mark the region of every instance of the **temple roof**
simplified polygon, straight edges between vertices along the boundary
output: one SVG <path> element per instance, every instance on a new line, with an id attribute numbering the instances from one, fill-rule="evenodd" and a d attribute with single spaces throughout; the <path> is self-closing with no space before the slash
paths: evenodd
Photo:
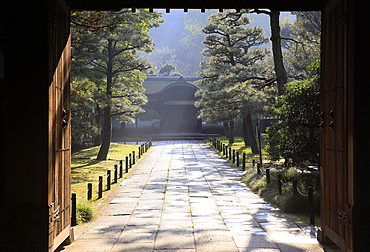
<path id="1" fill-rule="evenodd" d="M 195 85 L 194 86 L 193 82 L 202 78 L 200 77 L 188 76 L 182 77 L 184 76 L 147 76 L 147 77 L 142 84 L 143 86 L 146 90 L 145 94 L 152 94 L 160 92 L 170 86 L 183 85 L 188 85 L 190 84 L 198 89 L 200 88 Z"/>

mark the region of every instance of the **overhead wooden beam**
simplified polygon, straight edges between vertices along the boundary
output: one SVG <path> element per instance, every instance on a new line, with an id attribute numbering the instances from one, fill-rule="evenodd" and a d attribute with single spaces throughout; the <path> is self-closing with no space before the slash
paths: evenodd
<path id="1" fill-rule="evenodd" d="M 324 0 L 308 0 L 304 1 L 290 0 L 256 0 L 234 1 L 215 0 L 197 1 L 175 1 L 169 2 L 166 0 L 158 0 L 153 3 L 146 0 L 103 0 L 105 1 L 97 0 L 70 0 L 72 10 L 112 10 L 117 11 L 126 8 L 132 8 L 133 5 L 136 8 L 147 8 L 170 9 L 221 9 L 219 8 L 228 9 L 244 9 L 248 8 L 253 9 L 257 8 L 262 9 L 270 9 L 284 11 L 318 11 L 323 9 Z"/>

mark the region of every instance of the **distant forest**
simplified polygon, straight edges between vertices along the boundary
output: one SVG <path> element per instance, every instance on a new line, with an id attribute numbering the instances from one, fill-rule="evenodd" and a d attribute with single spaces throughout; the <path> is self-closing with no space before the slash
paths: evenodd
<path id="1" fill-rule="evenodd" d="M 146 58 L 156 65 L 156 70 L 151 74 L 158 74 L 161 67 L 167 63 L 174 65 L 176 65 L 176 70 L 171 75 L 197 76 L 197 72 L 200 70 L 199 63 L 204 59 L 201 53 L 204 48 L 202 42 L 205 36 L 201 31 L 203 26 L 207 24 L 207 18 L 213 13 L 215 13 L 219 10 L 206 10 L 205 14 L 198 10 L 190 10 L 186 13 L 181 9 L 171 9 L 171 13 L 167 13 L 163 10 L 156 10 L 164 13 L 163 19 L 167 21 L 158 28 L 152 28 L 150 34 L 156 45 L 156 50 L 150 54 L 152 55 L 140 54 L 145 58 Z M 265 35 L 269 36 L 270 32 L 269 19 L 267 15 L 250 14 L 251 26 L 261 26 L 265 31 Z M 280 15 L 281 20 L 288 17 L 295 21 L 295 16 L 287 12 L 285 12 Z M 271 43 L 266 46 L 270 48 Z"/>

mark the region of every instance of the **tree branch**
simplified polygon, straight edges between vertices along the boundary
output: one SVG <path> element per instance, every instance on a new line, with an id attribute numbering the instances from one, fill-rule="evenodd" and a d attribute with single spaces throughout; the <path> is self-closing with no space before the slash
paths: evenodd
<path id="1" fill-rule="evenodd" d="M 299 44 L 303 44 L 303 43 L 292 38 L 282 37 L 281 38 L 281 39 L 288 40 L 292 41 Z"/>
<path id="2" fill-rule="evenodd" d="M 129 111 L 124 111 L 126 112 L 111 113 L 111 117 L 118 115 L 120 115 L 125 114 L 131 112 Z"/>
<path id="3" fill-rule="evenodd" d="M 81 23 L 71 20 L 71 23 L 76 25 L 78 26 L 85 27 L 91 29 L 97 30 L 101 30 L 106 28 L 110 28 L 114 26 L 116 24 L 110 24 L 99 26 L 97 26 L 86 24 Z"/>
<path id="4" fill-rule="evenodd" d="M 105 74 L 107 74 L 106 71 L 99 69 L 95 68 L 91 68 L 90 70 L 98 72 Z"/>

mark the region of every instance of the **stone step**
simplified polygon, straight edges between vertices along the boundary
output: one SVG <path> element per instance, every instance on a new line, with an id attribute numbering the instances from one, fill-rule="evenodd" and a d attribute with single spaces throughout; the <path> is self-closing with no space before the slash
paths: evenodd
<path id="1" fill-rule="evenodd" d="M 203 140 L 207 138 L 207 135 L 207 134 L 188 133 L 164 133 L 162 134 L 153 134 L 148 137 L 151 137 L 153 141 L 157 140 Z M 216 137 L 220 135 L 218 134 L 209 134 L 208 136 L 211 137 Z"/>

